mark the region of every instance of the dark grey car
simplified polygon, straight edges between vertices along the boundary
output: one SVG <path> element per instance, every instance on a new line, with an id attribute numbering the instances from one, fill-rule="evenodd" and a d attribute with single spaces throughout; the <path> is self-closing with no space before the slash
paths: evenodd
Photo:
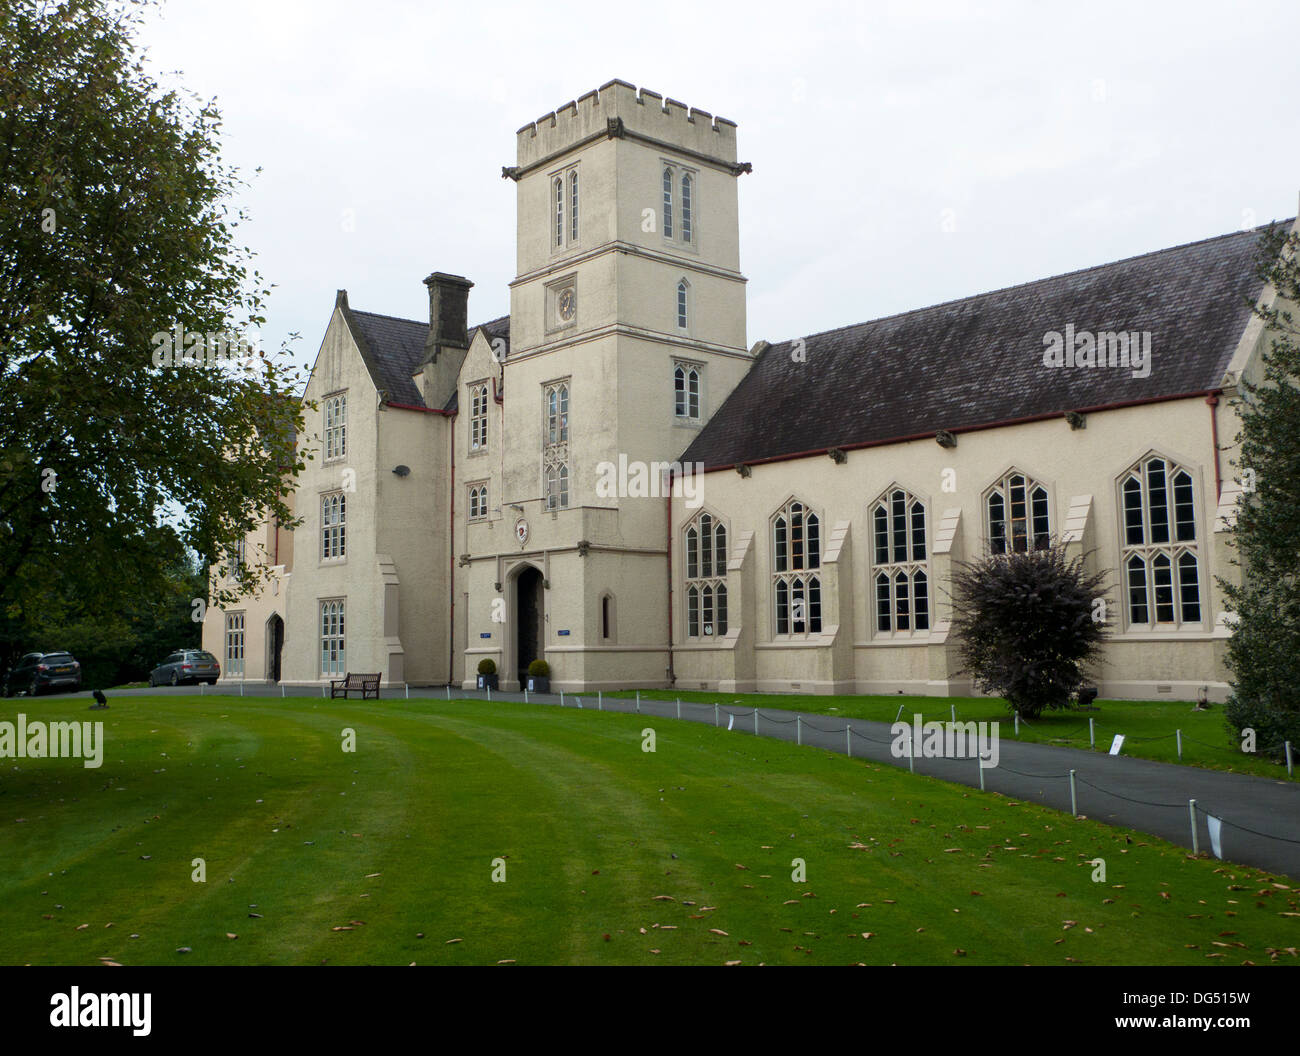
<path id="1" fill-rule="evenodd" d="M 218 661 L 211 653 L 200 650 L 181 650 L 171 654 L 149 674 L 149 686 L 156 686 L 166 684 L 175 686 L 184 683 L 206 682 L 213 686 L 221 675 Z"/>
<path id="2" fill-rule="evenodd" d="M 8 674 L 5 683 L 4 692 L 6 696 L 24 693 L 30 696 L 37 696 L 44 690 L 79 690 L 81 686 L 81 666 L 67 651 L 46 653 L 31 653 L 24 655 Z"/>

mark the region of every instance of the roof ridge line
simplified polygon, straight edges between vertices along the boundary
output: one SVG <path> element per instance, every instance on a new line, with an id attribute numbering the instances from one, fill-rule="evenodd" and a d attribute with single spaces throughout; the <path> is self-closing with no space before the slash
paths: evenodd
<path id="1" fill-rule="evenodd" d="M 1276 224 L 1294 223 L 1296 218 L 1280 218 L 1250 229 L 1229 232 L 1168 247 L 1136 254 L 1111 261 L 1005 286 L 877 317 L 850 324 L 771 343 L 772 348 L 800 339 L 806 340 L 907 316 L 963 303 L 981 298 L 1025 288 L 1054 280 L 1083 274 L 1094 271 L 1207 243 L 1248 234 L 1257 234 Z"/>

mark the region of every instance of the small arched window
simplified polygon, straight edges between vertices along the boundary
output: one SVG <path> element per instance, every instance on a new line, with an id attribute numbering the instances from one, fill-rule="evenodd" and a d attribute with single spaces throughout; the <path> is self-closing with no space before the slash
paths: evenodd
<path id="1" fill-rule="evenodd" d="M 674 227 L 673 219 L 674 175 L 672 167 L 665 167 L 662 174 L 663 196 L 663 234 L 665 238 L 672 238 Z"/>
<path id="2" fill-rule="evenodd" d="M 562 178 L 556 177 L 553 184 L 554 200 L 554 243 L 557 248 L 564 245 L 564 186 Z"/>
<path id="3" fill-rule="evenodd" d="M 699 368 L 692 364 L 679 363 L 674 366 L 674 413 L 678 418 L 699 419 L 700 413 L 701 374 Z"/>
<path id="4" fill-rule="evenodd" d="M 681 236 L 683 241 L 688 242 L 692 241 L 693 219 L 693 181 L 690 174 L 683 174 L 681 181 Z"/>
<path id="5" fill-rule="evenodd" d="M 572 169 L 569 174 L 570 222 L 570 239 L 573 243 L 578 241 L 579 225 L 579 178 L 577 169 Z"/>
<path id="6" fill-rule="evenodd" d="M 689 328 L 689 316 L 688 312 L 689 296 L 689 284 L 683 279 L 677 284 L 677 327 L 684 330 Z"/>

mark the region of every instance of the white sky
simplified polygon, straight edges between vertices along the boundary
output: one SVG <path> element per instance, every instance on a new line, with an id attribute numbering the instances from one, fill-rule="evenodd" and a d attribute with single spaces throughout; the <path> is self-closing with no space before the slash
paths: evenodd
<path id="1" fill-rule="evenodd" d="M 247 0 L 170 0 L 142 34 L 156 72 L 178 70 L 183 84 L 223 109 L 225 156 L 252 179 L 244 238 L 275 289 L 262 339 L 267 349 L 297 330 L 296 360 L 311 364 L 339 287 L 348 289 L 353 308 L 418 319 L 428 315 L 424 277 L 434 269 L 463 274 L 475 282 L 469 309 L 472 323 L 507 314 L 515 260 L 515 188 L 499 171 L 515 161 L 515 129 L 616 76 L 738 122 L 739 154 L 755 171 L 740 178 L 741 263 L 748 278 L 748 342 L 800 336 L 1295 215 L 1300 187 L 1300 137 L 1295 136 L 1300 3 L 931 2 L 660 4 Z"/>

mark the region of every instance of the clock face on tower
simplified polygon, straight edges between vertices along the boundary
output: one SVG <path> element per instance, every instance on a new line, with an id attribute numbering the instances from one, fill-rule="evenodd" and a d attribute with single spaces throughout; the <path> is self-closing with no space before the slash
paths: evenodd
<path id="1" fill-rule="evenodd" d="M 556 303 L 559 317 L 564 323 L 573 320 L 576 310 L 576 293 L 573 287 L 567 287 L 559 292 Z"/>

